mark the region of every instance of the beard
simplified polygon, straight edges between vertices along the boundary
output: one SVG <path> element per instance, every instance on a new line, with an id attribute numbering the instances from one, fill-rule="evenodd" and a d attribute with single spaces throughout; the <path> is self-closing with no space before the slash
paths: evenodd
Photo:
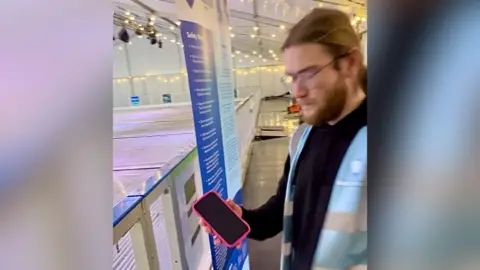
<path id="1" fill-rule="evenodd" d="M 344 109 L 346 105 L 347 95 L 347 88 L 346 83 L 339 79 L 334 85 L 331 89 L 325 89 L 325 95 L 322 101 L 318 104 L 314 104 L 314 111 L 309 115 L 302 114 L 300 111 L 301 119 L 302 121 L 310 125 L 315 126 L 321 125 L 338 118 Z"/>

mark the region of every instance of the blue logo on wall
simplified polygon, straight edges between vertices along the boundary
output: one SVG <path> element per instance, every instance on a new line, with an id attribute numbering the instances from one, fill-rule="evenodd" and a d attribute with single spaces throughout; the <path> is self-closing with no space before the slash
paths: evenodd
<path id="1" fill-rule="evenodd" d="M 136 106 L 140 105 L 140 100 L 139 96 L 131 96 L 130 101 L 131 99 L 131 104 L 132 106 Z"/>

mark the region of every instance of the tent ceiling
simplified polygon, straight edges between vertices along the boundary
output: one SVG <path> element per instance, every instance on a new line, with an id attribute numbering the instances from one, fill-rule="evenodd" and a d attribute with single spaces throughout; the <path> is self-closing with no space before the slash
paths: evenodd
<path id="1" fill-rule="evenodd" d="M 327 7 L 339 9 L 353 17 L 366 18 L 365 0 L 246 0 L 228 0 L 228 5 L 230 9 L 231 21 L 230 20 L 233 51 L 242 51 L 242 55 L 249 54 L 259 60 L 258 55 L 271 60 L 275 58 L 269 51 L 273 51 L 279 58 L 281 44 L 284 39 L 289 28 L 313 8 L 318 7 Z M 146 24 L 150 15 L 154 14 L 156 18 L 154 25 L 164 39 L 174 39 L 180 41 L 174 2 L 176 0 L 114 0 L 115 8 L 115 24 L 121 26 L 127 18 L 126 12 L 130 12 L 130 16 L 134 16 L 137 23 Z"/>

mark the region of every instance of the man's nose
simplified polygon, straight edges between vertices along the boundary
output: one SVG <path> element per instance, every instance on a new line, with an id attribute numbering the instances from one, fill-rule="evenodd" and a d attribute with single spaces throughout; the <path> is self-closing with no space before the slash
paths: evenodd
<path id="1" fill-rule="evenodd" d="M 292 94 L 295 99 L 306 97 L 308 93 L 308 89 L 300 84 L 298 83 L 292 83 Z"/>

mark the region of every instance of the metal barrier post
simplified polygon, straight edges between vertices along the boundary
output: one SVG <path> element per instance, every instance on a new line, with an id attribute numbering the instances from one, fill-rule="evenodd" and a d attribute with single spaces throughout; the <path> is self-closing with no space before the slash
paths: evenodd
<path id="1" fill-rule="evenodd" d="M 181 230 L 180 216 L 177 199 L 174 178 L 173 180 L 170 176 L 167 180 L 169 181 L 169 187 L 163 191 L 165 192 L 160 196 L 164 207 L 164 217 L 166 228 L 167 233 L 168 241 L 170 245 L 170 251 L 172 262 L 173 270 L 184 270 L 188 269 L 188 263 L 185 255 L 185 251 L 184 242 Z"/>
<path id="2" fill-rule="evenodd" d="M 142 210 L 142 214 L 139 219 L 130 230 L 130 233 L 132 241 L 132 245 L 136 263 L 136 269 L 141 270 L 160 270 L 159 262 L 156 248 L 152 222 L 149 209 L 144 200 L 141 203 Z"/>

